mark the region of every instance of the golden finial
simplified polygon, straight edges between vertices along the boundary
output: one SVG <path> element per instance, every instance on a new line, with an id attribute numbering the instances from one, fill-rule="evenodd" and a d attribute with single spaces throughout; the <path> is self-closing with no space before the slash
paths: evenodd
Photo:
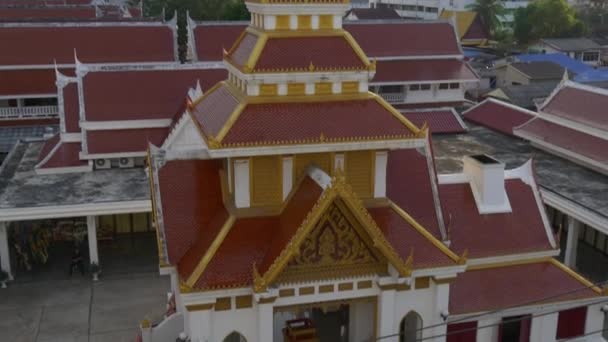
<path id="1" fill-rule="evenodd" d="M 326 141 L 326 137 L 322 131 L 319 138 L 319 139 L 321 142 L 325 142 Z"/>
<path id="2" fill-rule="evenodd" d="M 210 148 L 219 148 L 222 146 L 221 142 L 220 142 L 213 136 L 209 136 L 208 139 L 208 144 Z"/>
<path id="3" fill-rule="evenodd" d="M 408 275 L 413 271 L 414 259 L 414 248 L 411 248 L 410 254 L 409 255 L 405 262 L 405 269 Z"/>
<path id="4" fill-rule="evenodd" d="M 308 68 L 310 72 L 313 72 L 315 69 L 315 67 L 312 61 L 311 61 Z"/>
<path id="5" fill-rule="evenodd" d="M 254 282 L 254 288 L 256 292 L 260 292 L 263 291 L 266 287 L 265 281 L 258 271 L 256 265 L 255 261 L 252 265 L 253 278 Z"/>

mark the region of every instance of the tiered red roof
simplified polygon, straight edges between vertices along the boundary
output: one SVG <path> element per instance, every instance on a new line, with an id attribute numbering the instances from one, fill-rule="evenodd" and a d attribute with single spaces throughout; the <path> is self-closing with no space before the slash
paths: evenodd
<path id="1" fill-rule="evenodd" d="M 549 260 L 518 265 L 489 267 L 476 270 L 469 270 L 457 277 L 455 281 L 450 284 L 450 294 L 449 313 L 455 315 L 483 312 L 507 308 L 578 300 L 600 296 L 599 289 L 591 287 L 589 283 L 580 279 L 556 261 Z"/>
<path id="2" fill-rule="evenodd" d="M 493 99 L 488 99 L 475 106 L 463 113 L 465 120 L 478 124 L 507 135 L 513 135 L 513 129 L 527 122 L 534 117 L 534 113 L 518 107 Z"/>
<path id="3" fill-rule="evenodd" d="M 162 145 L 168 133 L 168 128 L 165 127 L 161 128 L 129 129 L 103 130 L 87 130 L 86 137 L 88 150 L 88 154 L 126 153 L 133 152 L 145 152 L 148 148 L 148 142 L 158 146 Z"/>
<path id="4" fill-rule="evenodd" d="M 46 65 L 51 66 L 55 63 L 60 64 L 74 64 L 74 51 L 76 50 L 79 60 L 83 62 L 94 63 L 158 62 L 175 61 L 174 35 L 170 26 L 159 23 L 145 22 L 138 23 L 130 22 L 125 23 L 38 23 L 34 25 L 18 24 L 0 26 L 0 41 L 12 48 L 4 50 L 0 57 L 0 65 Z"/>
<path id="5" fill-rule="evenodd" d="M 55 71 L 50 68 L 48 69 L 11 70 L 0 70 L 0 91 L 0 95 L 5 96 L 15 96 L 36 94 L 45 95 L 53 95 L 57 93 L 57 89 L 55 83 Z M 61 69 L 60 71 L 67 75 L 73 74 L 73 69 Z"/>
<path id="6" fill-rule="evenodd" d="M 428 23 L 422 22 L 409 22 L 405 21 L 381 23 L 360 21 L 360 22 L 345 23 L 344 27 L 354 38 L 369 57 L 415 56 L 419 57 L 440 55 L 448 57 L 462 55 L 453 28 L 449 23 L 437 22 Z M 222 49 L 228 50 L 232 47 L 243 30 L 247 27 L 248 23 L 242 22 L 240 23 L 212 24 L 199 24 L 194 27 L 193 32 L 196 53 L 199 61 L 222 61 Z"/>
<path id="7" fill-rule="evenodd" d="M 18 7 L 14 6 L 10 7 L 2 7 L 3 3 L 0 3 L 0 21 L 4 21 L 14 19 L 91 19 L 96 18 L 96 9 L 92 6 L 74 6 L 38 7 Z"/>
<path id="8" fill-rule="evenodd" d="M 605 110 L 608 106 L 608 93 L 601 89 L 576 85 L 573 86 L 566 84 L 555 93 L 546 104 L 545 103 L 539 111 L 547 114 L 598 129 L 608 131 L 608 117 Z"/>
<path id="9" fill-rule="evenodd" d="M 551 122 L 538 118 L 536 118 L 515 129 L 515 134 L 521 137 L 532 141 L 550 145 L 556 148 L 567 150 L 598 162 L 608 165 L 608 139 L 604 139 Z"/>
<path id="10" fill-rule="evenodd" d="M 228 215 L 222 203 L 219 173 L 221 163 L 210 160 L 193 160 L 189 161 L 170 161 L 158 171 L 160 196 L 162 200 L 163 223 L 167 246 L 168 261 L 177 266 L 182 280 L 189 279 L 222 227 L 229 222 Z M 321 200 L 323 189 L 311 178 L 305 177 L 296 187 L 283 211 L 279 215 L 236 219 L 218 248 L 195 283 L 194 288 L 205 289 L 228 287 L 251 286 L 253 280 L 252 266 L 256 264 L 256 268 L 262 275 L 267 271 L 290 242 L 316 203 Z M 455 255 L 438 247 L 439 241 L 416 228 L 399 213 L 397 208 L 384 207 L 369 209 L 371 216 L 388 242 L 403 261 L 413 255 L 413 267 L 417 269 L 424 268 L 454 266 L 457 261 Z"/>
<path id="11" fill-rule="evenodd" d="M 404 82 L 425 82 L 438 81 L 453 82 L 476 81 L 477 77 L 465 61 L 454 59 L 442 60 L 440 59 L 431 59 L 427 60 L 382 60 L 377 62 L 377 70 L 372 82 L 377 83 Z"/>
<path id="12" fill-rule="evenodd" d="M 196 88 L 198 81 L 201 86 L 201 90 L 205 92 L 218 82 L 226 78 L 227 74 L 226 69 L 203 69 L 189 68 L 187 69 L 152 70 L 105 71 L 88 73 L 83 79 L 84 100 L 87 121 L 139 120 L 146 119 L 170 119 L 185 101 L 186 94 L 190 88 Z"/>
<path id="13" fill-rule="evenodd" d="M 467 249 L 471 258 L 477 258 L 553 250 L 543 222 L 539 206 L 536 200 L 533 187 L 518 179 L 505 180 L 505 189 L 511 205 L 512 211 L 507 213 L 498 213 L 487 215 L 480 215 L 469 183 L 453 184 L 441 184 L 439 189 L 446 227 L 451 242 L 450 248 L 460 255 Z"/>
<path id="14" fill-rule="evenodd" d="M 79 121 L 80 123 L 80 117 L 79 113 L 80 109 L 79 106 L 78 87 L 76 83 L 70 83 L 63 88 L 63 100 L 64 118 L 65 128 L 67 133 L 78 133 L 81 131 Z"/>
<path id="15" fill-rule="evenodd" d="M 308 71 L 311 66 L 318 70 L 349 69 L 366 69 L 366 63 L 357 53 L 344 36 L 315 36 L 313 37 L 295 37 L 287 39 L 282 37 L 274 38 L 270 37 L 266 42 L 258 58 L 252 68 L 253 72 L 292 71 Z M 257 42 L 257 36 L 251 33 L 246 33 L 235 48 L 233 52 L 227 56 L 227 60 L 233 62 L 239 67 L 243 67 L 247 62 Z M 327 53 L 330 49 L 333 53 Z"/>
<path id="16" fill-rule="evenodd" d="M 463 122 L 462 122 L 458 116 L 459 114 L 452 110 L 448 109 L 440 109 L 436 110 L 410 111 L 402 111 L 403 115 L 414 124 L 419 127 L 422 127 L 425 123 L 428 124 L 431 134 L 446 134 L 465 133 L 467 129 Z"/>

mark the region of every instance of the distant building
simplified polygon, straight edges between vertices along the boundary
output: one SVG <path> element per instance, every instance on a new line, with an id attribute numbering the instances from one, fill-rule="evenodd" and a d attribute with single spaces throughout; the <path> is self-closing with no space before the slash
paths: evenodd
<path id="1" fill-rule="evenodd" d="M 548 82 L 539 82 L 526 85 L 504 85 L 485 94 L 484 97 L 489 97 L 505 101 L 520 107 L 532 110 L 536 110 L 537 106 L 549 96 L 556 87 L 558 82 L 550 81 Z"/>
<path id="2" fill-rule="evenodd" d="M 539 61 L 537 62 L 516 62 L 498 66 L 496 67 L 497 87 L 508 85 L 527 85 L 539 83 L 545 83 L 552 82 L 556 85 L 564 76 L 565 69 L 559 65 L 552 62 Z"/>
<path id="3" fill-rule="evenodd" d="M 440 19 L 449 20 L 456 24 L 456 30 L 462 46 L 483 46 L 487 44 L 490 37 L 487 29 L 482 22 L 478 14 L 472 11 L 465 11 L 443 10 L 440 15 Z"/>
<path id="4" fill-rule="evenodd" d="M 475 2 L 472 0 L 370 0 L 371 7 L 387 7 L 395 9 L 403 18 L 411 18 L 431 20 L 439 18 L 440 14 L 443 10 L 464 11 L 468 10 L 468 6 Z M 503 5 L 507 12 L 501 19 L 504 24 L 509 25 L 513 22 L 514 12 L 517 8 L 523 7 L 527 7 L 529 0 L 515 0 L 513 1 L 503 1 Z"/>
<path id="5" fill-rule="evenodd" d="M 353 8 L 346 13 L 345 20 L 382 20 L 401 19 L 400 15 L 393 9 L 385 7 L 378 8 Z"/>
<path id="6" fill-rule="evenodd" d="M 576 60 L 592 66 L 598 66 L 601 62 L 601 54 L 602 46 L 590 39 L 586 38 L 544 38 L 533 49 L 538 50 L 544 53 L 563 53 Z"/>

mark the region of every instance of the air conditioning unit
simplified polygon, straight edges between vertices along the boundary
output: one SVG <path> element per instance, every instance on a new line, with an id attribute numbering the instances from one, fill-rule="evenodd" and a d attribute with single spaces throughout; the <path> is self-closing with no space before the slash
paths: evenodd
<path id="1" fill-rule="evenodd" d="M 110 169 L 111 167 L 111 161 L 108 159 L 96 159 L 94 165 L 95 165 L 95 169 Z"/>
<path id="2" fill-rule="evenodd" d="M 134 158 L 120 158 L 119 161 L 119 167 L 122 168 L 132 168 L 135 166 L 135 162 Z"/>

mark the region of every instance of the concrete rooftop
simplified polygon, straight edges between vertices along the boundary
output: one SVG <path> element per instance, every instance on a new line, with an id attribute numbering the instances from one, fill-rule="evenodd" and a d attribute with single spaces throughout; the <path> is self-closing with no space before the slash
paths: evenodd
<path id="1" fill-rule="evenodd" d="M 550 154 L 533 147 L 526 141 L 498 133 L 477 125 L 467 122 L 469 129 L 468 134 L 433 136 L 433 142 L 437 169 L 440 174 L 462 172 L 462 157 L 466 155 L 485 153 L 493 156 L 506 164 L 508 169 L 520 166 L 530 158 L 534 158 L 534 166 L 538 184 L 543 190 L 550 191 L 565 198 L 608 219 L 608 176 L 592 171 L 567 160 Z"/>
<path id="2" fill-rule="evenodd" d="M 13 152 L 9 154 L 0 170 L 0 209 L 72 205 L 96 203 L 150 200 L 148 180 L 144 168 L 99 170 L 91 172 L 42 175 L 36 174 L 34 170 L 43 142 L 36 141 L 34 142 L 18 142 Z"/>

